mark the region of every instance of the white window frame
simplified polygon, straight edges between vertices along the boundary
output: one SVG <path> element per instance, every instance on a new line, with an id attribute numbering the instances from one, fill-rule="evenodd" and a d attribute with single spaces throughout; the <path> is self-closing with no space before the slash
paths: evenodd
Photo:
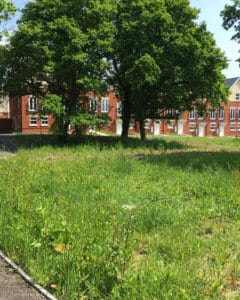
<path id="1" fill-rule="evenodd" d="M 236 131 L 236 123 L 230 123 L 230 131 Z"/>
<path id="2" fill-rule="evenodd" d="M 212 122 L 210 124 L 210 131 L 212 131 L 213 132 L 217 130 L 217 128 L 216 123 Z"/>
<path id="3" fill-rule="evenodd" d="M 224 118 L 224 113 L 225 115 L 224 109 L 219 109 L 219 114 L 218 118 L 219 120 L 223 120 Z"/>
<path id="4" fill-rule="evenodd" d="M 240 101 L 240 93 L 239 92 L 235 94 L 235 101 Z"/>
<path id="5" fill-rule="evenodd" d="M 37 121 L 37 116 L 35 115 L 30 115 L 29 118 L 29 125 L 32 126 L 38 126 Z"/>
<path id="6" fill-rule="evenodd" d="M 189 123 L 189 132 L 194 132 L 196 129 L 196 124 L 194 123 Z"/>
<path id="7" fill-rule="evenodd" d="M 90 98 L 90 111 L 93 112 L 98 112 L 98 98 Z"/>
<path id="8" fill-rule="evenodd" d="M 109 98 L 101 98 L 101 112 L 106 113 L 110 112 L 109 111 Z"/>
<path id="9" fill-rule="evenodd" d="M 144 120 L 144 129 L 150 129 L 150 121 L 151 120 L 148 119 Z"/>
<path id="10" fill-rule="evenodd" d="M 41 126 L 49 126 L 48 120 L 49 116 L 42 116 L 41 119 Z"/>
<path id="11" fill-rule="evenodd" d="M 117 102 L 117 116 L 122 116 L 122 102 Z"/>
<path id="12" fill-rule="evenodd" d="M 216 118 L 216 111 L 215 110 L 211 110 L 210 113 L 210 120 L 215 120 Z"/>
<path id="13" fill-rule="evenodd" d="M 237 126 L 237 131 L 240 131 L 240 123 L 238 123 Z"/>
<path id="14" fill-rule="evenodd" d="M 29 95 L 28 100 L 28 110 L 31 112 L 36 112 L 38 109 L 38 98 L 36 97 L 37 96 Z"/>
<path id="15" fill-rule="evenodd" d="M 173 120 L 168 120 L 167 125 L 168 123 L 168 129 L 174 129 L 174 125 Z"/>
<path id="16" fill-rule="evenodd" d="M 230 120 L 235 120 L 236 116 L 236 108 L 235 107 L 231 107 L 230 110 Z"/>
<path id="17" fill-rule="evenodd" d="M 240 108 L 238 108 L 238 120 L 240 120 Z"/>
<path id="18" fill-rule="evenodd" d="M 191 109 L 193 110 L 189 111 L 189 118 L 190 120 L 194 120 L 196 117 L 195 113 L 195 109 Z"/>
<path id="19" fill-rule="evenodd" d="M 131 119 L 129 123 L 129 129 L 133 130 L 135 126 L 135 120 L 133 119 Z"/>
<path id="20" fill-rule="evenodd" d="M 167 108 L 167 115 L 168 115 L 172 116 L 174 112 L 173 108 L 169 108 L 168 110 Z"/>

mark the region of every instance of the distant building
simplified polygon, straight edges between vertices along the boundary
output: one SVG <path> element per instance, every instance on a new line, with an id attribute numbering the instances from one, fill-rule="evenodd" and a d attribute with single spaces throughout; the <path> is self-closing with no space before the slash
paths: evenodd
<path id="1" fill-rule="evenodd" d="M 212 108 L 210 104 L 208 106 L 208 112 L 202 117 L 195 107 L 192 111 L 186 111 L 181 114 L 178 119 L 145 119 L 145 127 L 146 133 L 151 134 L 156 136 L 164 134 L 173 134 L 199 136 L 233 136 L 240 135 L 240 77 L 226 79 L 226 83 L 229 87 L 231 92 L 228 104 L 222 104 L 222 108 L 216 110 Z M 54 120 L 51 115 L 39 116 L 40 98 L 31 95 L 27 95 L 11 99 L 10 104 L 6 98 L 3 102 L 2 111 L 0 108 L 0 119 L 8 119 L 12 130 L 24 133 L 48 133 Z M 116 133 L 120 135 L 122 130 L 122 105 L 117 96 L 113 91 L 109 91 L 105 95 L 97 96 L 92 93 L 88 93 L 89 101 L 89 106 L 91 110 L 100 114 L 104 113 L 108 114 L 110 120 L 108 125 L 102 129 L 106 131 Z M 129 133 L 139 133 L 139 127 L 133 118 L 130 122 Z M 176 111 L 170 110 L 165 112 L 175 115 Z"/>

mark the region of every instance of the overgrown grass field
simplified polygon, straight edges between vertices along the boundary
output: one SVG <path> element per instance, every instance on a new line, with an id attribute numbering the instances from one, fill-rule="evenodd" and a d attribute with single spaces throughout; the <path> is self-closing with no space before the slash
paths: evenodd
<path id="1" fill-rule="evenodd" d="M 21 148 L 14 157 L 0 159 L 0 248 L 33 277 L 35 281 L 44 286 L 59 299 L 69 300 L 76 299 L 234 299 L 240 299 L 240 140 L 227 138 L 193 138 L 167 137 L 150 141 L 144 145 L 133 139 L 129 144 L 113 143 L 94 143 L 90 142 L 66 147 L 49 146 Z"/>

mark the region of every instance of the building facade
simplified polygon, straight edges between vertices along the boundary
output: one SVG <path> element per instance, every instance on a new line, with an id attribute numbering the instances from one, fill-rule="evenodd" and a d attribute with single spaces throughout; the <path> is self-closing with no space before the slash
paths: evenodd
<path id="1" fill-rule="evenodd" d="M 10 117 L 12 121 L 12 130 L 17 132 L 26 133 L 35 133 L 39 134 L 44 133 L 48 133 L 54 120 L 51 115 L 39 116 L 40 98 L 32 95 L 27 95 L 20 97 L 16 97 L 10 100 Z"/>
<path id="2" fill-rule="evenodd" d="M 199 136 L 235 136 L 240 135 L 240 77 L 226 79 L 226 83 L 230 89 L 229 103 L 223 104 L 221 108 L 217 110 L 213 109 L 209 105 L 207 113 L 202 117 L 194 107 L 192 111 L 186 111 L 181 114 L 178 119 L 158 119 L 154 120 L 150 119 L 145 120 L 145 129 L 147 134 L 156 135 L 154 136 L 173 134 Z M 3 115 L 11 120 L 12 130 L 24 133 L 48 133 L 54 120 L 51 115 L 39 116 L 40 99 L 35 96 L 29 95 L 15 98 L 10 101 L 5 103 L 5 109 L 9 113 Z M 122 130 L 122 106 L 117 96 L 113 91 L 109 91 L 105 95 L 97 96 L 92 93 L 88 93 L 90 110 L 99 114 L 107 114 L 109 118 L 108 125 L 101 129 L 107 132 L 112 132 L 120 135 Z M 129 134 L 139 133 L 139 126 L 132 118 L 129 128 Z M 0 119 L 1 117 L 1 109 L 0 111 Z"/>

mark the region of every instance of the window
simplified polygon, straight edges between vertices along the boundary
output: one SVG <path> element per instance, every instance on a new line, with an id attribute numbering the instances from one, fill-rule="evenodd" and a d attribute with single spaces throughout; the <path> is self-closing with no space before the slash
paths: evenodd
<path id="1" fill-rule="evenodd" d="M 96 98 L 90 98 L 90 111 L 93 112 L 97 112 L 98 110 L 98 99 Z"/>
<path id="2" fill-rule="evenodd" d="M 216 112 L 213 110 L 211 110 L 210 113 L 210 119 L 213 120 L 216 118 Z"/>
<path id="3" fill-rule="evenodd" d="M 170 109 L 167 109 L 167 115 L 171 117 L 172 117 L 173 113 L 173 109 L 172 108 L 168 108 Z"/>
<path id="4" fill-rule="evenodd" d="M 231 131 L 235 131 L 236 129 L 235 123 L 231 123 L 230 125 L 230 129 Z"/>
<path id="5" fill-rule="evenodd" d="M 240 131 L 240 123 L 238 123 L 237 126 L 237 131 Z"/>
<path id="6" fill-rule="evenodd" d="M 109 99 L 107 98 L 102 98 L 101 101 L 101 112 L 108 113 L 109 111 Z"/>
<path id="7" fill-rule="evenodd" d="M 195 110 L 194 109 L 190 111 L 189 114 L 189 119 L 195 119 Z"/>
<path id="8" fill-rule="evenodd" d="M 189 131 L 192 131 L 190 132 L 195 131 L 195 123 L 189 123 Z"/>
<path id="9" fill-rule="evenodd" d="M 131 119 L 129 125 L 129 129 L 134 129 L 135 123 L 134 119 Z"/>
<path id="10" fill-rule="evenodd" d="M 117 102 L 117 116 L 121 116 L 122 114 L 122 103 L 121 102 Z"/>
<path id="11" fill-rule="evenodd" d="M 216 131 L 216 123 L 210 123 L 210 131 Z"/>
<path id="12" fill-rule="evenodd" d="M 44 126 L 48 126 L 48 116 L 42 116 L 41 119 L 41 125 Z"/>
<path id="13" fill-rule="evenodd" d="M 30 95 L 28 99 L 29 112 L 30 111 L 37 111 L 38 109 L 38 100 L 36 96 L 34 96 Z"/>
<path id="14" fill-rule="evenodd" d="M 235 95 L 235 99 L 236 101 L 240 101 L 240 93 L 236 93 Z"/>
<path id="15" fill-rule="evenodd" d="M 224 109 L 220 109 L 219 112 L 219 120 L 223 120 L 224 118 Z"/>
<path id="16" fill-rule="evenodd" d="M 37 116 L 30 116 L 30 126 L 37 126 Z"/>
<path id="17" fill-rule="evenodd" d="M 235 119 L 236 109 L 234 108 L 230 108 L 230 119 L 233 120 Z"/>
<path id="18" fill-rule="evenodd" d="M 238 108 L 238 120 L 240 120 L 240 108 Z"/>
<path id="19" fill-rule="evenodd" d="M 173 124 L 173 120 L 169 120 L 168 123 L 168 129 L 173 129 L 174 128 Z"/>
<path id="20" fill-rule="evenodd" d="M 146 129 L 150 129 L 150 124 L 149 120 L 145 120 L 144 123 L 144 128 Z"/>

